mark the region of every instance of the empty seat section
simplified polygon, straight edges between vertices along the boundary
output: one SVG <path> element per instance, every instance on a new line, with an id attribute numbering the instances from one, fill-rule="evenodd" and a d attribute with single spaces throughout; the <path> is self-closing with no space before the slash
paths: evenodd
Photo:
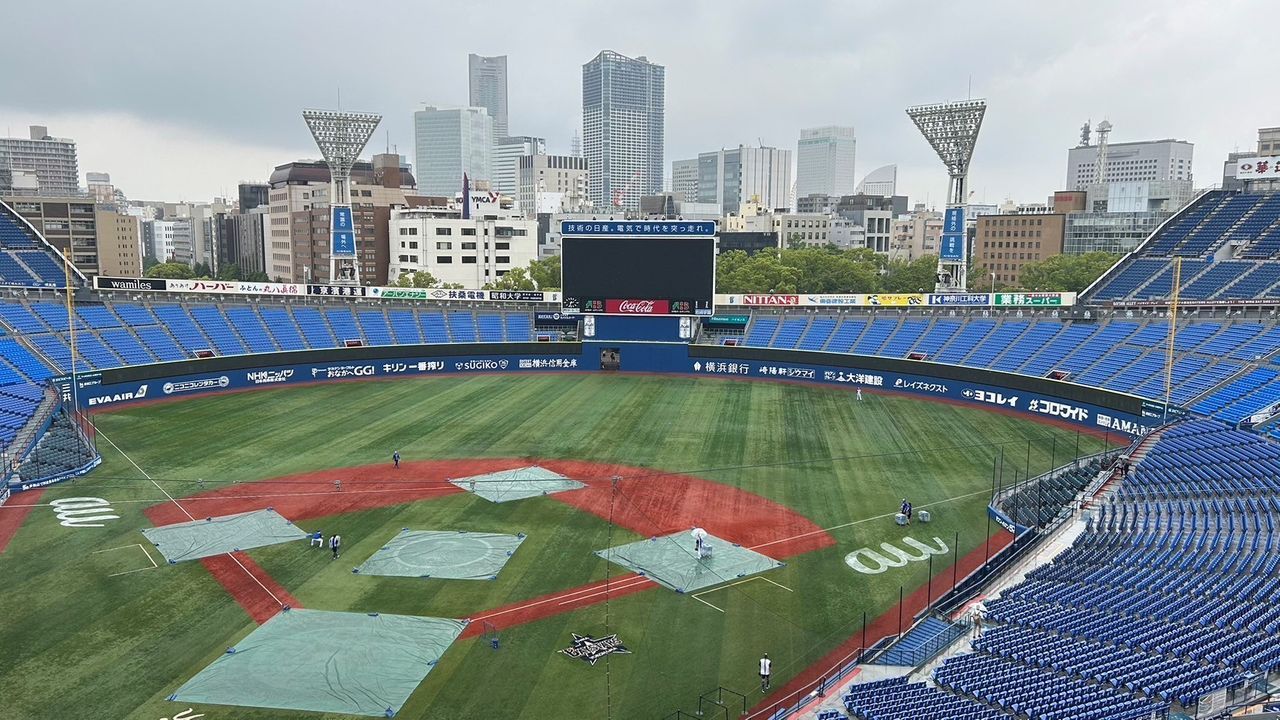
<path id="1" fill-rule="evenodd" d="M 879 354 L 888 357 L 904 357 L 925 331 L 929 324 L 927 320 L 906 319 L 895 333 L 891 335 L 881 350 Z"/>
<path id="2" fill-rule="evenodd" d="M 382 310 L 359 310 L 358 315 L 358 320 L 367 342 L 372 345 L 386 346 L 395 344 L 385 315 Z"/>
<path id="3" fill-rule="evenodd" d="M 820 351 L 825 347 L 837 325 L 836 319 L 828 317 L 817 317 L 812 320 L 796 347 L 801 350 Z"/>
<path id="4" fill-rule="evenodd" d="M 864 319 L 847 319 L 840 321 L 825 349 L 830 352 L 845 353 L 851 353 L 855 343 L 865 330 L 868 322 Z"/>
<path id="5" fill-rule="evenodd" d="M 230 306 L 225 308 L 226 317 L 252 353 L 269 352 L 275 352 L 279 349 L 254 308 L 245 306 Z"/>
<path id="6" fill-rule="evenodd" d="M 768 347 L 778 327 L 779 323 L 777 316 L 753 316 L 746 334 L 745 345 L 752 347 Z"/>
<path id="7" fill-rule="evenodd" d="M 183 307 L 176 305 L 154 305 L 152 310 L 161 322 L 177 340 L 180 346 L 190 353 L 198 351 L 215 349 L 210 340 L 204 336 L 191 319 Z"/>
<path id="8" fill-rule="evenodd" d="M 1045 376 L 1052 370 L 1059 369 L 1058 365 L 1066 355 L 1075 350 L 1098 330 L 1098 326 L 1092 325 L 1069 325 L 1041 350 L 1030 355 L 1030 359 L 1020 368 L 1020 372 L 1030 375 Z"/>
<path id="9" fill-rule="evenodd" d="M 66 287 L 66 276 L 65 271 L 60 262 L 56 261 L 44 250 L 13 250 L 11 254 L 28 267 L 35 275 L 38 282 L 59 287 Z"/>
<path id="10" fill-rule="evenodd" d="M 174 339 L 164 327 L 159 325 L 147 325 L 134 328 L 146 347 L 162 361 L 170 361 L 188 359 L 193 357 L 192 353 L 184 350 L 176 343 Z"/>
<path id="11" fill-rule="evenodd" d="M 89 327 L 99 329 L 120 327 L 121 323 L 119 318 L 108 307 L 101 305 L 82 305 L 76 305 L 76 312 Z"/>
<path id="12" fill-rule="evenodd" d="M 801 318 L 789 317 L 784 319 L 782 324 L 770 347 L 786 349 L 794 349 L 808 326 L 809 318 Z"/>
<path id="13" fill-rule="evenodd" d="M 934 359 L 940 362 L 947 362 L 958 363 L 972 351 L 974 347 L 990 333 L 995 326 L 994 321 L 984 320 L 974 320 L 963 325 L 948 344 L 943 347 Z"/>
<path id="14" fill-rule="evenodd" d="M 156 324 L 158 321 L 154 315 L 147 306 L 143 305 L 128 303 L 113 303 L 111 307 L 114 311 L 121 319 L 125 325 L 134 326 Z"/>
<path id="15" fill-rule="evenodd" d="M 293 317 L 310 348 L 315 349 L 323 349 L 341 347 L 342 343 L 336 339 L 330 327 L 318 309 L 310 307 L 294 307 L 292 311 Z"/>
<path id="16" fill-rule="evenodd" d="M 1215 415 L 1223 411 L 1230 405 L 1276 379 L 1277 375 L 1276 371 L 1269 368 L 1256 368 L 1200 399 L 1189 408 L 1194 412 L 1209 415 Z M 1235 423 L 1252 413 L 1250 409 L 1234 419 L 1224 413 L 1218 416 L 1229 422 Z"/>
<path id="17" fill-rule="evenodd" d="M 225 355 L 245 354 L 247 352 L 244 345 L 217 306 L 199 305 L 193 305 L 190 313 L 192 317 L 203 331 L 212 341 L 220 354 Z"/>
<path id="18" fill-rule="evenodd" d="M 1139 258 L 1123 268 L 1107 282 L 1094 293 L 1095 299 L 1101 301 L 1122 299 L 1130 296 L 1137 288 L 1163 269 L 1167 267 L 1167 261 L 1161 260 Z"/>
<path id="19" fill-rule="evenodd" d="M 506 321 L 506 334 L 508 342 L 528 342 L 533 340 L 532 331 L 532 324 L 529 315 L 524 313 L 509 313 L 504 316 Z"/>
<path id="20" fill-rule="evenodd" d="M 62 340 L 60 336 L 46 333 L 47 334 L 28 336 L 27 340 L 46 358 L 50 360 L 60 372 L 69 372 L 71 365 L 71 352 L 67 343 Z M 77 372 L 92 370 L 96 368 L 83 353 L 78 353 L 76 365 Z"/>
<path id="21" fill-rule="evenodd" d="M 141 344 L 139 340 L 127 330 L 122 328 L 106 329 L 100 331 L 103 339 L 128 365 L 139 365 L 155 362 L 157 358 Z"/>
<path id="22" fill-rule="evenodd" d="M 478 332 L 477 338 L 482 342 L 505 342 L 505 336 L 501 315 L 480 313 L 476 317 L 476 325 Z"/>
<path id="23" fill-rule="evenodd" d="M 853 349 L 854 354 L 876 355 L 886 340 L 899 326 L 899 318 L 885 318 L 875 317 L 864 333 L 858 340 Z"/>
<path id="24" fill-rule="evenodd" d="M 477 341 L 476 326 L 474 316 L 470 311 L 450 311 L 446 314 L 448 330 L 453 342 L 473 343 Z"/>
<path id="25" fill-rule="evenodd" d="M 977 367 L 988 367 L 995 357 L 1009 348 L 1010 344 L 1014 342 L 1026 331 L 1028 324 L 1024 322 L 1007 322 L 1000 325 L 986 338 L 976 346 L 970 355 L 963 361 L 965 365 Z"/>
<path id="26" fill-rule="evenodd" d="M 36 284 L 36 278 L 29 272 L 7 251 L 2 251 L 0 255 L 0 283 L 19 286 L 31 286 Z"/>
<path id="27" fill-rule="evenodd" d="M 17 332 L 25 334 L 48 332 L 48 327 L 24 305 L 17 303 L 0 303 L 0 317 Z M 65 315 L 63 324 L 65 327 Z"/>
<path id="28" fill-rule="evenodd" d="M 52 376 L 52 372 L 49 368 L 13 338 L 0 338 L 0 353 L 30 381 L 40 383 Z"/>
<path id="29" fill-rule="evenodd" d="M 1263 296 L 1280 281 L 1280 264 L 1274 263 L 1257 263 L 1252 271 L 1223 290 L 1218 297 L 1226 299 L 1251 299 Z M 1280 245 L 1280 231 L 1277 231 L 1277 245 Z"/>
<path id="30" fill-rule="evenodd" d="M 1053 369 L 1065 370 L 1074 373 L 1078 373 L 1103 355 L 1104 351 L 1117 345 L 1139 328 L 1137 324 L 1124 322 L 1112 322 L 1102 327 L 1087 340 L 1076 347 L 1074 352 L 1069 351 L 1067 355 L 1055 365 Z M 1076 381 L 1080 381 L 1077 376 Z"/>
<path id="31" fill-rule="evenodd" d="M 350 309 L 343 307 L 329 307 L 324 309 L 323 314 L 337 342 L 338 347 L 346 346 L 348 341 L 357 341 L 364 343 L 365 339 L 356 322 Z"/>
<path id="32" fill-rule="evenodd" d="M 1188 300 L 1202 300 L 1213 296 L 1223 289 L 1225 285 L 1241 276 L 1252 268 L 1252 263 L 1237 261 L 1223 261 L 1212 265 L 1193 280 L 1185 285 L 1180 294 L 1180 298 Z"/>
<path id="33" fill-rule="evenodd" d="M 1063 325 L 1056 321 L 1045 321 L 1034 324 L 1024 333 L 1001 355 L 996 358 L 990 365 L 993 369 L 1005 371 L 1017 371 L 1033 355 L 1047 344 L 1063 329 Z"/>
<path id="34" fill-rule="evenodd" d="M 388 315 L 393 333 L 398 344 L 422 344 L 423 340 L 421 331 L 414 313 L 409 310 L 389 310 Z"/>
<path id="35" fill-rule="evenodd" d="M 284 307 L 260 307 L 259 311 L 264 325 L 281 350 L 287 351 L 308 349 L 308 345 L 294 319 Z"/>
<path id="36" fill-rule="evenodd" d="M 437 312 L 419 312 L 419 322 L 425 343 L 440 344 L 450 343 L 450 340 L 443 313 Z"/>
<path id="37" fill-rule="evenodd" d="M 945 320 L 938 320 L 926 331 L 912 349 L 913 352 L 925 353 L 927 360 L 933 360 L 932 356 L 947 342 L 951 339 L 961 325 L 959 321 Z"/>

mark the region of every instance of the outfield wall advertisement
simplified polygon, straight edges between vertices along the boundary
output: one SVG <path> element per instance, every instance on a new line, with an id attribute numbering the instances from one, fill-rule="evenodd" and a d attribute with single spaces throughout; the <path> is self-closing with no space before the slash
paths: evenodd
<path id="1" fill-rule="evenodd" d="M 456 289 L 329 285 L 214 280 L 206 279 L 130 278 L 94 276 L 94 288 L 101 291 L 154 292 L 232 295 L 307 296 L 360 298 L 386 300 L 411 300 L 559 304 L 561 300 L 561 293 L 557 291 L 460 290 Z"/>
<path id="2" fill-rule="evenodd" d="M 794 361 L 786 351 L 774 351 L 761 358 L 759 349 L 740 349 L 667 343 L 613 341 L 543 345 L 536 349 L 497 345 L 451 354 L 450 346 L 387 347 L 269 354 L 126 368 L 77 377 L 79 405 L 94 411 L 135 403 L 197 396 L 224 391 L 279 387 L 317 382 L 492 373 L 601 371 L 601 350 L 620 349 L 622 372 L 691 374 L 706 377 L 777 380 L 900 393 L 1016 413 L 1096 431 L 1137 438 L 1160 424 L 1159 413 L 1136 398 L 1064 383 L 1062 395 L 1051 394 L 1059 383 L 998 373 L 972 373 L 963 380 L 945 377 L 949 369 L 940 366 L 931 377 L 931 364 L 819 353 L 795 353 Z M 976 381 L 988 377 L 996 384 L 1004 377 L 1010 386 L 1035 381 L 1037 389 L 1003 387 Z M 63 397 L 70 401 L 70 379 L 60 378 Z M 1114 408 L 1086 401 L 1085 397 L 1113 404 Z M 1132 407 L 1133 412 L 1115 408 Z"/>
<path id="3" fill-rule="evenodd" d="M 925 306 L 1052 307 L 1067 307 L 1076 305 L 1076 292 L 1018 292 L 1014 293 L 894 293 L 816 294 L 716 294 L 716 307 L 777 308 L 800 307 L 916 307 Z"/>

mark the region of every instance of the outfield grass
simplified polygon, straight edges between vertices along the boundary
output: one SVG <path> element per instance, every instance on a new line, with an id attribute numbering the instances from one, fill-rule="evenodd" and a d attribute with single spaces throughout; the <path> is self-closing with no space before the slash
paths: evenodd
<path id="1" fill-rule="evenodd" d="M 698 694 L 722 685 L 757 697 L 754 661 L 765 650 L 774 658 L 775 684 L 781 684 L 855 632 L 864 612 L 873 619 L 926 580 L 924 562 L 871 577 L 856 574 L 842 562 L 848 552 L 911 534 L 922 540 L 960 536 L 959 554 L 983 545 L 993 457 L 1003 448 L 1007 467 L 1039 472 L 1072 454 L 1099 450 L 1102 441 L 1069 431 L 969 408 L 870 394 L 859 404 L 851 393 L 783 384 L 678 378 L 574 376 L 444 378 L 318 386 L 215 397 L 99 415 L 98 428 L 128 454 L 128 460 L 99 437 L 105 463 L 88 478 L 49 490 L 44 500 L 85 495 L 109 498 L 121 518 L 100 529 L 62 528 L 49 508 L 37 508 L 0 559 L 0 718 L 102 717 L 155 720 L 181 710 L 163 698 L 252 629 L 254 623 L 197 562 L 107 578 L 108 574 L 148 564 L 139 548 L 111 549 L 145 541 L 138 530 L 149 525 L 141 510 L 165 499 L 133 462 L 179 498 L 209 487 L 331 467 L 385 463 L 396 448 L 406 460 L 481 457 L 572 458 L 680 471 L 748 490 L 794 509 L 826 528 L 891 513 L 905 494 L 918 506 L 934 504 L 934 524 L 905 531 L 884 518 L 833 530 L 836 546 L 796 557 L 768 576 L 793 592 L 755 581 L 707 595 L 724 613 L 667 590 L 655 589 L 506 630 L 496 653 L 481 638 L 458 641 L 405 706 L 399 718 L 498 718 L 604 717 L 607 696 L 615 718 L 660 718 L 678 709 L 694 710 Z M 498 505 L 462 494 L 324 519 L 320 526 L 347 539 L 342 561 L 292 545 L 251 550 L 250 555 L 308 608 L 457 617 L 605 578 L 606 564 L 591 552 L 637 539 L 634 534 L 547 497 Z M 354 577 L 350 571 L 402 527 L 529 533 L 528 539 L 495 582 Z M 608 612 L 610 625 L 634 653 L 594 667 L 557 655 L 574 633 L 601 633 Z M 204 706 L 208 720 L 331 717 L 315 714 Z"/>

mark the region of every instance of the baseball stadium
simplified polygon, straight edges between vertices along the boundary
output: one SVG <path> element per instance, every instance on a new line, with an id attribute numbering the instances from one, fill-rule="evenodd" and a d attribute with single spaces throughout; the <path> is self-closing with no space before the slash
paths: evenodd
<path id="1" fill-rule="evenodd" d="M 717 294 L 714 282 L 716 223 L 673 221 L 565 222 L 561 290 L 510 292 L 84 276 L 16 209 L 0 204 L 0 432 L 7 472 L 0 493 L 0 718 L 197 718 L 779 718 L 1120 720 L 1224 717 L 1264 705 L 1280 681 L 1280 321 L 1280 192 L 1251 188 L 1203 192 L 1082 293 Z"/>

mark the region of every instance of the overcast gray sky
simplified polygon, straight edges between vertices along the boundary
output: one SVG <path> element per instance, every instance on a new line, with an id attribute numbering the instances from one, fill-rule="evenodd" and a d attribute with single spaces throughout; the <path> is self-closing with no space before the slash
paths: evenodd
<path id="1" fill-rule="evenodd" d="M 422 104 L 463 105 L 467 102 L 467 52 L 509 56 L 510 133 L 546 136 L 551 152 L 565 152 L 580 122 L 581 65 L 605 48 L 667 66 L 666 163 L 704 151 L 757 142 L 794 149 L 800 128 L 838 123 L 857 127 L 857 176 L 883 164 L 898 163 L 901 192 L 939 206 L 947 189 L 944 169 L 902 110 L 909 105 L 965 98 L 972 77 L 972 94 L 989 102 L 969 181 L 976 200 L 1038 202 L 1065 182 L 1066 155 L 1085 119 L 1113 122 L 1112 142 L 1172 137 L 1194 142 L 1196 185 L 1216 184 L 1226 152 L 1255 145 L 1257 127 L 1280 125 L 1280 96 L 1276 87 L 1278 0 L 1075 0 L 1066 4 L 1023 0 L 973 0 L 967 3 L 878 0 L 652 0 L 640 4 L 578 0 L 470 3 L 297 0 L 194 2 L 179 0 L 6 2 L 0 61 L 0 131 L 24 137 L 30 123 L 78 141 L 81 171 L 106 171 L 132 199 L 201 200 L 233 192 L 240 180 L 265 180 L 275 164 L 318 155 L 299 113 L 303 107 L 335 107 L 339 85 L 343 108 L 379 112 L 385 117 L 370 147 L 378 152 L 389 143 L 412 160 L 412 112 Z"/>

